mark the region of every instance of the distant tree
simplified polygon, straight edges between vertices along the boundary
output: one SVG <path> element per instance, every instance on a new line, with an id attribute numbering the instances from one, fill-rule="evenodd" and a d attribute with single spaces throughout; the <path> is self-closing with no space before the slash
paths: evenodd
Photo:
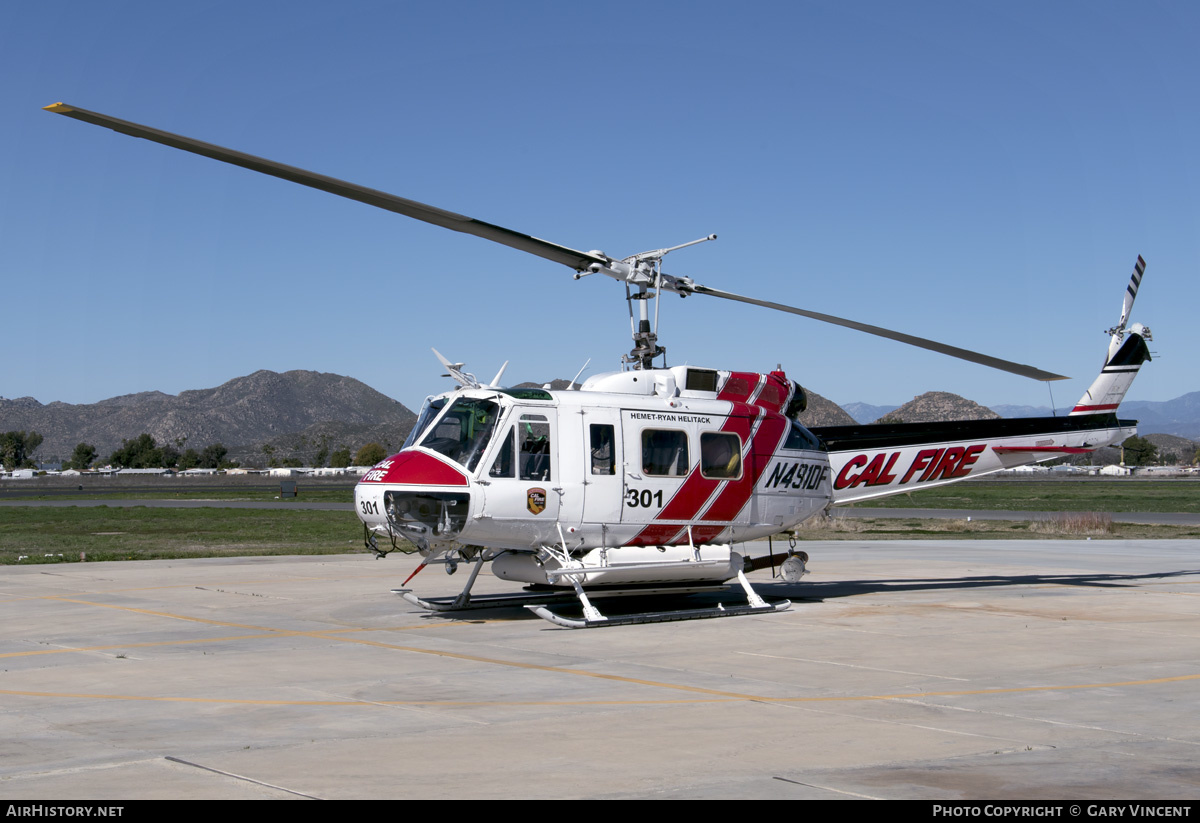
<path id="1" fill-rule="evenodd" d="M 67 467 L 80 471 L 87 470 L 97 457 L 97 451 L 95 447 L 89 444 L 81 442 L 75 448 L 71 458 L 67 463 Z"/>
<path id="2" fill-rule="evenodd" d="M 165 468 L 176 468 L 181 456 L 178 450 L 172 446 L 165 445 L 160 447 L 161 457 L 158 465 Z"/>
<path id="3" fill-rule="evenodd" d="M 179 470 L 186 470 L 198 467 L 200 462 L 200 457 L 194 448 L 188 448 L 180 457 L 178 464 Z"/>
<path id="4" fill-rule="evenodd" d="M 354 457 L 354 465 L 361 466 L 371 466 L 383 460 L 387 455 L 385 448 L 380 444 L 376 442 L 372 442 L 365 445 L 358 450 Z"/>
<path id="5" fill-rule="evenodd" d="M 329 455 L 329 434 L 324 434 L 320 436 L 318 443 L 318 450 L 314 459 L 313 465 L 317 467 L 324 466 Z"/>
<path id="6" fill-rule="evenodd" d="M 893 424 L 900 424 L 904 422 L 903 418 L 890 413 L 876 421 L 876 425 Z"/>
<path id="7" fill-rule="evenodd" d="M 11 471 L 17 468 L 30 468 L 35 465 L 31 459 L 33 453 L 43 441 L 43 436 L 37 432 L 11 431 L 0 434 L 0 460 L 6 470 Z"/>
<path id="8" fill-rule="evenodd" d="M 303 464 L 300 458 L 290 457 L 279 462 L 282 467 L 295 468 L 300 468 Z"/>
<path id="9" fill-rule="evenodd" d="M 31 431 L 26 438 L 26 463 L 29 467 L 33 465 L 32 456 L 44 440 L 43 436 L 37 432 Z"/>
<path id="10" fill-rule="evenodd" d="M 1124 464 L 1134 466 L 1143 466 L 1152 464 L 1157 456 L 1157 447 L 1151 442 L 1145 438 L 1133 435 L 1122 444 L 1124 455 Z"/>
<path id="11" fill-rule="evenodd" d="M 345 468 L 351 465 L 351 455 L 348 447 L 342 447 L 331 454 L 329 463 L 330 467 L 337 468 Z"/>
<path id="12" fill-rule="evenodd" d="M 219 443 L 215 443 L 208 446 L 201 452 L 199 460 L 199 466 L 203 468 L 209 468 L 214 469 L 219 468 L 228 451 L 226 447 Z"/>
<path id="13" fill-rule="evenodd" d="M 114 451 L 108 459 L 111 464 L 127 468 L 147 468 L 162 467 L 164 457 L 163 450 L 157 447 L 155 439 L 146 432 L 133 440 L 122 440 L 122 447 Z"/>

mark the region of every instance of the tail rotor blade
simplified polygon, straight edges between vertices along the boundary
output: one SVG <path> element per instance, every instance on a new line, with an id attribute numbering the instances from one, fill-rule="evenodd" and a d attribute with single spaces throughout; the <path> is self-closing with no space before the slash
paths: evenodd
<path id="1" fill-rule="evenodd" d="M 1131 279 L 1124 296 L 1121 317 L 1117 328 L 1124 330 L 1131 312 L 1132 307 L 1145 270 L 1146 264 L 1143 258 L 1139 254 Z"/>
<path id="2" fill-rule="evenodd" d="M 1121 317 L 1118 325 L 1108 330 L 1111 339 L 1106 362 L 1112 358 L 1120 348 L 1125 335 L 1126 327 L 1136 295 L 1143 277 L 1146 266 L 1144 259 L 1139 255 L 1129 284 L 1124 294 Z"/>

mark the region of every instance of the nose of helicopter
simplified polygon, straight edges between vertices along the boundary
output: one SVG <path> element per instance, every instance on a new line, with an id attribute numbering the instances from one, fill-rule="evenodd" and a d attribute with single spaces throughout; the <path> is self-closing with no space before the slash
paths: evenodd
<path id="1" fill-rule="evenodd" d="M 362 477 L 355 489 L 356 513 L 368 528 L 378 533 L 406 537 L 424 551 L 435 544 L 453 540 L 466 522 L 470 507 L 469 481 L 465 473 L 432 455 L 421 451 L 404 451 L 378 463 Z"/>
<path id="2" fill-rule="evenodd" d="M 418 485 L 425 486 L 468 486 L 468 480 L 465 473 L 446 462 L 425 452 L 412 450 L 398 453 L 377 464 L 360 479 L 359 486 L 368 486 L 379 484 Z"/>

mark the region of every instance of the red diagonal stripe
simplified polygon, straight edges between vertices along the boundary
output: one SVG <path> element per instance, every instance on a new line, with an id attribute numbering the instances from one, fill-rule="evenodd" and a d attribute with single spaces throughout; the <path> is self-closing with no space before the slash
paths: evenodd
<path id="1" fill-rule="evenodd" d="M 700 518 L 705 521 L 716 521 L 731 522 L 748 502 L 757 484 L 788 428 L 787 420 L 779 415 L 766 414 L 743 456 L 743 474 L 740 480 L 730 482 L 719 494 L 717 499 Z"/>
<path id="2" fill-rule="evenodd" d="M 676 521 L 693 522 L 697 520 L 700 511 L 720 484 L 734 482 L 702 477 L 700 470 L 700 461 L 698 458 L 687 478 L 655 518 L 656 522 L 646 525 L 627 545 L 663 545 L 676 536 L 680 528 L 678 524 L 664 524 L 656 521 Z M 743 444 L 749 440 L 753 419 L 757 410 L 742 403 L 734 404 L 733 411 L 720 430 L 737 434 Z M 673 543 L 686 540 L 685 534 Z M 743 445 L 743 450 L 748 452 L 748 447 Z"/>

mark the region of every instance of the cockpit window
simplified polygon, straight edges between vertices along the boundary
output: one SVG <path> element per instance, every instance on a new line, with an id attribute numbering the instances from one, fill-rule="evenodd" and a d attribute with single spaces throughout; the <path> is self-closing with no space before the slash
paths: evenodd
<path id="1" fill-rule="evenodd" d="M 513 468 L 514 462 L 513 456 L 515 447 L 514 430 L 510 425 L 502 446 L 497 454 L 488 475 L 493 478 L 514 478 Z"/>
<path id="2" fill-rule="evenodd" d="M 408 448 L 417 442 L 429 424 L 445 406 L 448 398 L 429 396 L 425 400 L 416 422 L 405 441 L 403 448 Z"/>
<path id="3" fill-rule="evenodd" d="M 490 400 L 467 398 L 458 398 L 436 422 L 420 442 L 421 446 L 439 453 L 472 471 L 475 469 L 493 433 L 500 411 L 499 405 Z"/>

